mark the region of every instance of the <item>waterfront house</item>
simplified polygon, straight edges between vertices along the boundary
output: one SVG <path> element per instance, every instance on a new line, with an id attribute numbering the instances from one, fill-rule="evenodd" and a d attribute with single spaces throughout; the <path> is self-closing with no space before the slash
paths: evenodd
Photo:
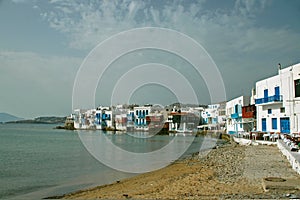
<path id="1" fill-rule="evenodd" d="M 134 116 L 135 124 L 134 129 L 137 130 L 144 131 L 148 131 L 148 127 L 147 123 L 146 118 L 150 113 L 151 107 L 151 105 L 146 105 L 148 106 L 141 106 L 135 107 L 133 108 L 134 112 Z"/>
<path id="2" fill-rule="evenodd" d="M 127 129 L 127 114 L 116 114 L 115 117 L 115 126 L 116 130 L 122 131 L 126 131 Z"/>
<path id="3" fill-rule="evenodd" d="M 218 124 L 218 114 L 219 114 L 218 110 L 220 106 L 220 104 L 211 104 L 213 105 L 208 105 L 207 108 L 206 108 L 202 111 L 201 116 L 203 120 L 204 123 L 206 124 L 210 124 L 214 125 Z"/>
<path id="4" fill-rule="evenodd" d="M 110 109 L 107 110 L 107 109 L 103 110 L 102 111 L 102 115 L 101 120 L 102 120 L 101 124 L 101 128 L 104 129 L 109 128 L 113 128 L 114 126 L 113 122 L 114 120 L 113 111 Z"/>
<path id="5" fill-rule="evenodd" d="M 227 133 L 232 134 L 234 134 L 238 132 L 244 132 L 246 127 L 245 122 L 242 117 L 242 107 L 250 104 L 250 97 L 248 96 L 241 96 L 227 102 L 226 105 L 226 117 L 227 115 L 226 125 Z"/>
<path id="6" fill-rule="evenodd" d="M 207 130 L 214 129 L 220 130 L 224 129 L 226 121 L 226 102 L 220 102 L 222 103 L 208 105 L 201 113 L 202 124 L 204 124 L 198 127 L 201 129 L 209 129 Z"/>
<path id="7" fill-rule="evenodd" d="M 77 129 L 103 129 L 114 126 L 113 125 L 113 113 L 110 107 L 99 107 L 95 109 L 75 109 L 73 114 L 71 115 L 74 119 L 74 128 Z"/>
<path id="8" fill-rule="evenodd" d="M 81 129 L 82 125 L 82 124 L 84 121 L 82 120 L 84 117 L 83 113 L 87 110 L 77 109 L 75 109 L 72 115 L 72 116 L 74 120 L 74 128 L 77 129 Z"/>
<path id="9" fill-rule="evenodd" d="M 199 124 L 200 120 L 200 116 L 189 110 L 185 109 L 176 108 L 174 107 L 170 113 L 169 113 L 167 121 L 169 124 L 169 131 L 176 132 L 193 132 L 194 128 L 195 130 Z"/>
<path id="10" fill-rule="evenodd" d="M 129 109 L 127 112 L 127 117 L 126 130 L 129 131 L 134 131 L 135 121 L 134 114 L 134 110 Z"/>
<path id="11" fill-rule="evenodd" d="M 300 128 L 300 63 L 293 65 L 282 69 L 280 63 L 278 66 L 278 74 L 272 77 L 267 78 L 263 80 L 256 82 L 256 89 L 255 102 L 257 113 L 257 130 L 267 132 L 273 132 L 290 133 L 299 132 Z"/>
<path id="12" fill-rule="evenodd" d="M 226 125 L 226 102 L 224 101 L 225 102 L 221 102 L 219 103 L 218 114 L 218 123 L 220 127 L 220 129 L 224 129 Z"/>
<path id="13" fill-rule="evenodd" d="M 113 119 L 114 121 L 113 113 L 112 109 L 110 107 L 106 107 L 100 106 L 96 108 L 96 112 L 95 117 L 94 115 L 95 121 L 96 129 L 105 129 L 109 127 L 112 128 L 113 126 Z"/>
<path id="14" fill-rule="evenodd" d="M 147 116 L 146 117 L 146 122 L 149 129 L 149 132 L 156 133 L 163 131 L 163 130 L 165 127 L 164 119 L 164 115 L 161 113 L 151 113 Z"/>
<path id="15" fill-rule="evenodd" d="M 244 131 L 248 132 L 256 130 L 256 108 L 255 104 L 251 104 L 253 105 L 247 105 L 242 107 L 242 120 L 244 128 Z"/>
<path id="16" fill-rule="evenodd" d="M 96 109 L 92 109 L 88 110 L 84 109 L 75 109 L 73 114 L 72 115 L 74 119 L 74 128 L 77 129 L 96 129 L 95 122 L 95 117 L 94 117 L 96 113 Z"/>
<path id="17" fill-rule="evenodd" d="M 100 129 L 103 127 L 101 126 L 102 120 L 101 118 L 102 114 L 102 110 L 98 108 L 96 110 L 95 119 L 95 123 L 96 129 Z"/>
<path id="18" fill-rule="evenodd" d="M 112 120 L 113 126 L 116 130 L 122 131 L 126 131 L 127 129 L 127 114 L 129 110 L 130 109 L 126 108 L 122 105 L 117 105 L 113 111 L 113 113 L 114 119 Z"/>

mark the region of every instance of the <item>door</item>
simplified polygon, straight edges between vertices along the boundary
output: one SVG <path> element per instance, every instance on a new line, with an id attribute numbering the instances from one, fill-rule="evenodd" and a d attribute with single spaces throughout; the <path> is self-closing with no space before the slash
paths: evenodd
<path id="1" fill-rule="evenodd" d="M 266 131 L 267 128 L 266 123 L 266 118 L 262 118 L 262 131 Z"/>
<path id="2" fill-rule="evenodd" d="M 290 121 L 288 117 L 284 118 L 280 118 L 280 129 L 281 133 L 290 133 Z"/>

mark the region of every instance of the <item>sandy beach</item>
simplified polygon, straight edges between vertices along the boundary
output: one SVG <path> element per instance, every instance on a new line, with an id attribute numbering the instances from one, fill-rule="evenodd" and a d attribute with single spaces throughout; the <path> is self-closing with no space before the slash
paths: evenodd
<path id="1" fill-rule="evenodd" d="M 279 177 L 300 180 L 299 176 L 290 166 L 285 157 L 284 158 L 276 146 L 267 146 L 263 145 L 257 146 L 239 146 L 235 144 L 227 144 L 219 148 L 214 149 L 206 156 L 196 155 L 191 157 L 174 163 L 165 168 L 127 179 L 118 181 L 115 183 L 94 188 L 65 195 L 59 198 L 68 199 L 96 199 L 100 198 L 107 199 L 120 199 L 124 198 L 143 199 L 193 199 L 248 198 L 265 198 L 269 199 L 282 198 L 300 198 L 300 190 L 287 190 L 275 189 L 265 192 L 262 186 L 262 179 L 266 177 Z"/>

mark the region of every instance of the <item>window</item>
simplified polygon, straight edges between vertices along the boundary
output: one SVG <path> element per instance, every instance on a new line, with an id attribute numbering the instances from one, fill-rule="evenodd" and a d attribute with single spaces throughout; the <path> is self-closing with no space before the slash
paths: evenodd
<path id="1" fill-rule="evenodd" d="M 280 109 L 280 113 L 285 113 L 285 107 L 281 107 Z"/>
<path id="2" fill-rule="evenodd" d="M 277 129 L 277 118 L 272 118 L 272 129 Z"/>
<path id="3" fill-rule="evenodd" d="M 268 114 L 272 114 L 272 109 L 268 109 Z"/>
<path id="4" fill-rule="evenodd" d="M 300 97 L 300 79 L 298 79 L 294 81 L 295 93 L 295 97 Z"/>

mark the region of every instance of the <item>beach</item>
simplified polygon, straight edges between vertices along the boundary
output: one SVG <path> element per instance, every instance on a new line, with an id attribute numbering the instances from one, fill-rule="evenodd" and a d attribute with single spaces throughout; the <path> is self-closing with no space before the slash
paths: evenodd
<path id="1" fill-rule="evenodd" d="M 127 179 L 118 181 L 114 183 L 76 192 L 58 197 L 65 199 L 95 199 L 99 198 L 106 199 L 120 199 L 124 198 L 143 199 L 209 199 L 232 198 L 265 198 L 269 199 L 280 198 L 288 198 L 295 197 L 300 198 L 300 191 L 293 189 L 274 189 L 266 192 L 262 186 L 262 179 L 268 177 L 278 177 L 299 180 L 300 176 L 291 168 L 286 158 L 282 155 L 277 146 L 268 146 L 264 145 L 254 146 L 241 146 L 231 143 L 212 150 L 206 156 L 206 153 L 194 155 L 190 157 L 176 162 L 162 169 L 155 171 L 143 174 Z"/>

